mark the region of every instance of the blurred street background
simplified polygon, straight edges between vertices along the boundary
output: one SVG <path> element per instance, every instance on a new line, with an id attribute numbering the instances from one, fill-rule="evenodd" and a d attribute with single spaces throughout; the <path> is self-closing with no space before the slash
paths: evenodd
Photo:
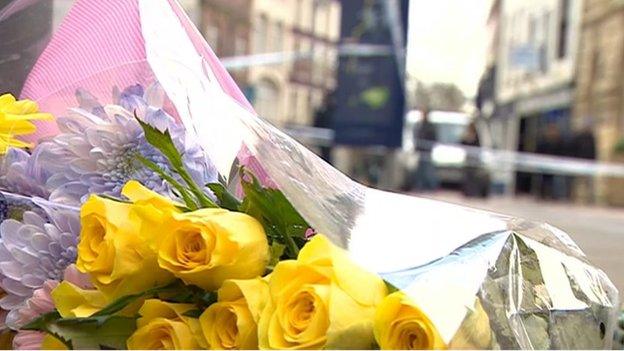
<path id="1" fill-rule="evenodd" d="M 623 292 L 624 275 L 620 270 L 624 248 L 624 48 L 624 1 L 608 0 L 345 0 L 205 0 L 183 2 L 190 14 L 261 116 L 316 151 L 321 157 L 355 179 L 370 186 L 418 195 L 550 223 L 568 232 L 595 264 L 604 269 Z"/>
<path id="2" fill-rule="evenodd" d="M 318 153 L 321 157 L 357 181 L 373 187 L 443 200 L 550 223 L 567 231 L 595 264 L 604 269 L 623 292 L 624 274 L 620 271 L 624 241 L 624 0 L 178 0 L 259 113 L 263 117 Z M 13 61 L 0 52 L 0 86 L 18 91 L 27 72 L 8 64 Z M 38 4 L 40 18 L 50 17 L 57 26 L 74 0 L 52 0 Z M 17 30 L 30 24 L 26 21 L 15 24 Z M 24 59 L 35 58 L 37 53 L 24 53 Z"/>

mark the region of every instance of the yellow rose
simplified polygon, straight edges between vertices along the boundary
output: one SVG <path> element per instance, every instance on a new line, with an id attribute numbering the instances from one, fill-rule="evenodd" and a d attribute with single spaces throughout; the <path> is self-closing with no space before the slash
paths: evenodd
<path id="1" fill-rule="evenodd" d="M 109 301 L 102 292 L 95 290 L 86 290 L 78 287 L 64 280 L 50 293 L 55 306 L 59 313 L 64 318 L 77 318 L 88 317 L 97 312 L 109 303 Z"/>
<path id="2" fill-rule="evenodd" d="M 200 324 L 204 335 L 211 349 L 258 349 L 257 325 L 261 312 L 269 298 L 269 294 L 267 282 L 260 278 L 247 280 L 226 280 L 218 292 L 218 302 L 211 305 L 199 318 Z"/>
<path id="3" fill-rule="evenodd" d="M 296 261 L 290 260 L 278 263 L 269 279 L 270 298 L 261 316 L 258 329 L 260 349 L 342 349 L 346 348 L 367 349 L 374 345 L 373 320 L 377 304 L 381 302 L 387 292 L 385 284 L 379 277 L 362 269 L 353 263 L 344 251 L 330 243 L 324 235 L 316 235 L 301 251 Z"/>
<path id="4" fill-rule="evenodd" d="M 407 350 L 418 349 L 444 349 L 445 345 L 436 328 L 426 315 L 402 292 L 396 292 L 387 296 L 378 307 L 375 317 L 375 337 L 381 349 L 403 349 Z"/>
<path id="5" fill-rule="evenodd" d="M 174 214 L 172 220 L 163 229 L 167 234 L 161 243 L 158 254 L 158 262 L 161 267 L 171 272 L 186 283 L 196 285 L 206 290 L 211 291 L 218 289 L 226 279 L 247 279 L 257 277 L 263 273 L 269 258 L 269 250 L 266 235 L 261 224 L 251 216 L 237 212 L 231 212 L 221 209 L 202 209 L 188 213 Z"/>
<path id="6" fill-rule="evenodd" d="M 202 337 L 198 320 L 190 317 L 184 316 L 185 313 L 196 308 L 193 304 L 177 304 L 164 302 L 156 299 L 150 299 L 145 302 L 139 311 L 140 317 L 137 321 L 137 329 L 130 337 L 127 341 L 127 345 L 128 349 L 137 349 L 141 350 L 156 349 L 167 349 L 171 350 L 190 349 L 197 349 L 207 346 Z"/>
<path id="7" fill-rule="evenodd" d="M 132 181 L 126 184 L 122 193 L 135 203 L 118 202 L 92 195 L 81 209 L 81 232 L 78 247 L 78 257 L 76 265 L 79 270 L 90 275 L 94 285 L 111 299 L 125 295 L 140 292 L 152 287 L 165 284 L 173 279 L 172 275 L 158 266 L 156 249 L 160 239 L 167 232 L 163 232 L 163 223 L 179 211 L 174 203 L 140 185 L 138 182 Z"/>

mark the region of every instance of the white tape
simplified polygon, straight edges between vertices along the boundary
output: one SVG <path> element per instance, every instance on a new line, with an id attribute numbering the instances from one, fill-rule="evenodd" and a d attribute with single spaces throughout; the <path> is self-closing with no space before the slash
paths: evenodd
<path id="1" fill-rule="evenodd" d="M 430 149 L 441 146 L 454 151 L 465 154 L 466 163 L 470 165 L 499 170 L 510 170 L 523 171 L 529 173 L 540 173 L 585 176 L 599 176 L 624 177 L 624 164 L 601 162 L 576 158 L 545 155 L 531 153 L 462 145 L 420 141 L 419 144 Z M 295 139 L 319 146 L 331 146 L 333 142 L 334 131 L 330 129 L 298 126 L 283 129 L 285 132 Z"/>

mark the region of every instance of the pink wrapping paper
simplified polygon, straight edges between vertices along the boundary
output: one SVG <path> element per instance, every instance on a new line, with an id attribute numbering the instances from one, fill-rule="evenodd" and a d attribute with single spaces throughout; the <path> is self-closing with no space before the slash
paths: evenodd
<path id="1" fill-rule="evenodd" d="M 73 93 L 78 87 L 83 88 L 95 95 L 102 103 L 110 99 L 112 85 L 125 86 L 139 83 L 144 85 L 154 80 L 154 75 L 146 60 L 145 41 L 141 32 L 141 16 L 139 8 L 139 0 L 106 1 L 96 0 L 78 0 L 55 33 L 49 44 L 42 54 L 28 77 L 22 92 L 22 98 L 28 98 L 38 102 L 42 110 L 50 112 L 57 116 L 65 113 L 66 107 L 77 105 Z M 253 109 L 211 49 L 177 3 L 172 0 L 167 0 L 196 49 L 208 65 L 224 91 L 253 113 Z M 54 122 L 43 122 L 38 124 L 38 132 L 28 137 L 29 141 L 36 141 L 43 137 L 56 134 L 58 130 Z M 93 43 L 100 43 L 96 47 Z"/>

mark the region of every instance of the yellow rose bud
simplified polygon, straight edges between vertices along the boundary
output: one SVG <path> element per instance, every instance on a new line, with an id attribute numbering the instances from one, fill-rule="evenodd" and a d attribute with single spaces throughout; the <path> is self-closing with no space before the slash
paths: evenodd
<path id="1" fill-rule="evenodd" d="M 261 312 L 269 297 L 267 282 L 260 278 L 246 280 L 226 280 L 218 292 L 218 302 L 211 305 L 199 318 L 200 324 L 204 335 L 211 349 L 258 349 L 257 325 Z"/>
<path id="2" fill-rule="evenodd" d="M 242 213 L 229 211 L 221 209 L 202 209 L 190 213 L 174 214 L 171 222 L 163 229 L 167 234 L 161 243 L 158 255 L 158 262 L 162 268 L 171 272 L 186 283 L 196 285 L 206 290 L 211 291 L 218 289 L 226 279 L 247 279 L 257 277 L 263 273 L 269 258 L 269 250 L 266 235 L 262 226 L 255 218 Z"/>
<path id="3" fill-rule="evenodd" d="M 137 329 L 130 337 L 127 341 L 127 345 L 128 349 L 146 350 L 151 349 L 167 349 L 171 350 L 192 349 L 199 349 L 206 346 L 201 334 L 198 320 L 190 317 L 184 316 L 185 313 L 196 308 L 193 304 L 180 304 L 168 303 L 155 299 L 151 299 L 144 302 L 139 312 L 141 316 L 137 321 Z"/>
<path id="4" fill-rule="evenodd" d="M 68 349 L 64 343 L 60 340 L 50 334 L 45 334 L 42 341 L 41 348 L 43 350 L 66 350 Z"/>
<path id="5" fill-rule="evenodd" d="M 296 261 L 290 260 L 278 263 L 269 280 L 270 298 L 261 316 L 258 329 L 259 339 L 259 347 L 263 349 L 318 349 L 322 348 L 337 349 L 368 349 L 374 345 L 373 320 L 377 304 L 381 302 L 387 292 L 385 284 L 378 276 L 364 270 L 352 262 L 344 251 L 333 245 L 324 235 L 316 235 L 301 251 Z"/>
<path id="6" fill-rule="evenodd" d="M 444 349 L 445 345 L 441 337 L 436 328 L 426 315 L 402 292 L 396 292 L 387 296 L 378 307 L 375 317 L 375 337 L 381 349 L 402 349 L 406 350 L 425 349 Z"/>
<path id="7" fill-rule="evenodd" d="M 88 290 L 82 289 L 64 280 L 50 293 L 55 306 L 59 313 L 64 318 L 77 318 L 88 317 L 97 312 L 108 304 L 109 300 L 100 291 L 94 290 Z"/>
<path id="8" fill-rule="evenodd" d="M 78 257 L 76 265 L 79 270 L 90 275 L 95 286 L 111 299 L 143 291 L 151 287 L 163 285 L 173 280 L 173 276 L 158 266 L 156 248 L 161 237 L 167 232 L 163 230 L 163 223 L 178 211 L 174 203 L 168 202 L 161 196 L 145 188 L 132 180 L 123 188 L 123 193 L 132 200 L 137 200 L 133 203 L 124 203 L 106 199 L 94 195 L 81 207 L 81 232 L 78 247 Z"/>

